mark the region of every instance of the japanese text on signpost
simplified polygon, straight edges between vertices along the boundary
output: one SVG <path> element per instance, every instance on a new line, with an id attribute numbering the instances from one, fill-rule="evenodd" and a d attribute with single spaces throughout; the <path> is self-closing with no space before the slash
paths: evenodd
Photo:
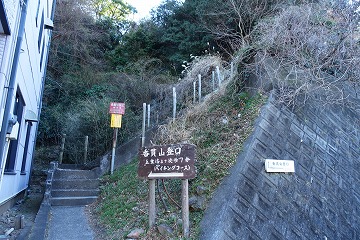
<path id="1" fill-rule="evenodd" d="M 138 173 L 139 177 L 144 178 L 155 179 L 170 178 L 191 179 L 195 177 L 196 173 L 194 164 L 195 162 L 195 146 L 190 144 L 178 144 L 174 145 L 169 145 L 146 147 L 140 149 L 139 156 L 139 164 Z"/>

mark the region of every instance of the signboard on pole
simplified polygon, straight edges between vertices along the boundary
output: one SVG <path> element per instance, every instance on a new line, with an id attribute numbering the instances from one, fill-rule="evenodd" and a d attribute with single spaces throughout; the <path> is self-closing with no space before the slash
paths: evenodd
<path id="1" fill-rule="evenodd" d="M 118 132 L 118 128 L 121 128 L 122 120 L 122 115 L 124 115 L 125 111 L 125 103 L 123 103 L 111 102 L 110 104 L 109 111 L 110 115 L 111 113 L 111 128 L 114 128 L 113 146 L 112 150 L 111 169 L 110 167 L 111 174 L 113 174 L 114 168 L 114 162 L 116 145 Z"/>
<path id="2" fill-rule="evenodd" d="M 110 104 L 109 113 L 112 114 L 119 114 L 124 115 L 125 111 L 125 103 L 111 102 Z"/>
<path id="3" fill-rule="evenodd" d="M 175 178 L 180 179 L 191 179 L 195 178 L 196 174 L 195 165 L 195 154 L 196 150 L 194 145 L 190 144 L 176 144 L 172 145 L 168 145 L 145 147 L 141 148 L 139 154 L 139 158 L 138 175 L 140 178 L 153 179 L 171 179 Z"/>
<path id="4" fill-rule="evenodd" d="M 122 122 L 122 115 L 120 114 L 111 114 L 111 128 L 121 128 Z"/>

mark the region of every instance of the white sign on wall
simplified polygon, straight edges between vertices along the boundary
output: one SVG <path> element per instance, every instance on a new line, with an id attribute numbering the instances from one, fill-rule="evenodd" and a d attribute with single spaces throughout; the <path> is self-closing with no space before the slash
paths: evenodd
<path id="1" fill-rule="evenodd" d="M 265 171 L 268 172 L 276 172 L 281 173 L 295 172 L 294 161 L 292 160 L 280 160 L 270 159 L 266 159 L 265 162 Z"/>

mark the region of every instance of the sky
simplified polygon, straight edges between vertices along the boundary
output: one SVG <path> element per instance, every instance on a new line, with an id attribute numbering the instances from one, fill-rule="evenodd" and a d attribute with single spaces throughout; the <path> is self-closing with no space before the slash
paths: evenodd
<path id="1" fill-rule="evenodd" d="M 138 12 L 138 13 L 133 16 L 133 20 L 136 21 L 140 20 L 142 18 L 146 17 L 150 17 L 150 10 L 153 8 L 158 6 L 162 1 L 163 0 L 127 0 L 128 3 L 134 7 L 135 7 Z"/>

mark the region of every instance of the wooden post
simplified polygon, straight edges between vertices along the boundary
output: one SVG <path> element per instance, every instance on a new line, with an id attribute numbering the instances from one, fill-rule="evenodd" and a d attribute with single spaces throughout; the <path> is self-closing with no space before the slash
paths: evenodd
<path id="1" fill-rule="evenodd" d="M 173 87 L 173 120 L 175 120 L 176 116 L 176 107 L 177 101 L 176 97 L 177 99 L 176 94 L 176 89 L 177 88 Z"/>
<path id="2" fill-rule="evenodd" d="M 212 71 L 212 86 L 214 92 L 215 90 L 215 73 L 216 72 Z"/>
<path id="3" fill-rule="evenodd" d="M 87 159 L 88 147 L 88 142 L 89 144 L 88 140 L 89 142 L 88 136 L 85 136 L 84 149 L 84 164 L 86 164 Z"/>
<path id="4" fill-rule="evenodd" d="M 155 184 L 156 180 L 154 179 L 150 180 L 149 181 L 149 228 L 151 228 L 155 226 L 156 220 L 156 211 L 155 194 Z"/>
<path id="5" fill-rule="evenodd" d="M 59 158 L 59 164 L 62 164 L 63 159 L 64 149 L 65 144 L 66 134 L 63 134 L 62 137 L 61 146 Z"/>
<path id="6" fill-rule="evenodd" d="M 113 143 L 112 152 L 111 167 L 111 175 L 113 174 L 114 168 L 115 155 L 116 145 L 118 132 L 118 128 L 115 128 L 114 130 Z"/>
<path id="7" fill-rule="evenodd" d="M 141 146 L 144 147 L 145 143 L 145 136 L 146 120 L 146 103 L 143 103 L 143 117 L 142 132 L 142 142 Z"/>
<path id="8" fill-rule="evenodd" d="M 193 85 L 193 103 L 197 102 L 196 101 L 196 83 L 194 80 Z"/>
<path id="9" fill-rule="evenodd" d="M 200 104 L 201 100 L 202 94 L 202 88 L 201 90 L 202 86 L 201 74 L 199 74 L 198 77 L 198 99 Z"/>
<path id="10" fill-rule="evenodd" d="M 189 206 L 188 187 L 188 179 L 184 179 L 186 180 L 182 180 L 182 212 L 183 230 L 183 234 L 185 238 L 189 238 L 189 232 L 190 234 L 189 227 Z"/>
<path id="11" fill-rule="evenodd" d="M 149 103 L 147 106 L 147 125 L 149 129 L 150 127 L 150 116 L 151 116 L 150 112 L 151 108 Z"/>

